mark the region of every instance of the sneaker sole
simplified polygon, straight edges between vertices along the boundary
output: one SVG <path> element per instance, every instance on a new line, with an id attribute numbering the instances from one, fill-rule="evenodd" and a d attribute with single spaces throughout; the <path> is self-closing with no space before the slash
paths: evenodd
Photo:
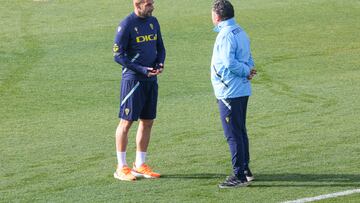
<path id="1" fill-rule="evenodd" d="M 246 177 L 248 181 L 253 181 L 254 179 L 254 177 L 252 175 L 251 177 L 247 176 Z"/>
<path id="2" fill-rule="evenodd" d="M 159 178 L 161 177 L 157 177 L 144 174 L 133 171 L 130 172 L 136 177 L 139 178 L 154 179 Z"/>
<path id="3" fill-rule="evenodd" d="M 252 183 L 248 182 L 245 182 L 247 183 L 243 183 L 235 186 L 229 186 L 219 185 L 217 186 L 221 189 L 229 189 L 233 188 L 246 187 L 250 185 Z"/>
<path id="4" fill-rule="evenodd" d="M 137 179 L 126 179 L 119 176 L 118 176 L 116 172 L 114 174 L 114 178 L 122 181 L 134 181 Z"/>

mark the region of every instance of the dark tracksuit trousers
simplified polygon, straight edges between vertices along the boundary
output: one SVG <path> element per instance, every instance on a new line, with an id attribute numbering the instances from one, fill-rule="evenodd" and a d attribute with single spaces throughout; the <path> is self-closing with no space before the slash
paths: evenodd
<path id="1" fill-rule="evenodd" d="M 244 170 L 248 167 L 249 159 L 249 145 L 246 127 L 246 115 L 248 99 L 248 95 L 243 97 L 234 98 L 228 99 L 222 99 L 218 100 L 218 104 L 220 113 L 220 116 L 224 132 L 226 138 L 228 143 L 231 155 L 233 169 L 234 175 L 241 179 L 246 179 L 244 174 Z"/>

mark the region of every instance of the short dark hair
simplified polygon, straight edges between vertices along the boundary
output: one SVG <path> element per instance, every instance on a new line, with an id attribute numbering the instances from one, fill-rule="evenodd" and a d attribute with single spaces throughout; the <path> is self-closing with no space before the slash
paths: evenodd
<path id="1" fill-rule="evenodd" d="M 225 0 L 214 0 L 212 10 L 220 17 L 222 21 L 225 20 L 229 19 L 234 17 L 234 10 L 233 5 L 229 2 L 231 1 Z"/>

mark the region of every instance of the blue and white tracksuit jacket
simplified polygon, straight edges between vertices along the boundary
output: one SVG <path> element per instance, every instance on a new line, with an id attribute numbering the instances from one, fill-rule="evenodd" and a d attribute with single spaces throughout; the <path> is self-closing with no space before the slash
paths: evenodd
<path id="1" fill-rule="evenodd" d="M 214 45 L 211 66 L 211 79 L 215 95 L 217 99 L 223 99 L 234 98 L 251 95 L 251 86 L 250 81 L 246 78 L 250 75 L 250 70 L 254 67 L 254 63 L 250 49 L 250 40 L 245 32 L 236 22 L 234 18 L 232 18 L 221 22 L 215 27 L 214 31 L 219 32 Z"/>

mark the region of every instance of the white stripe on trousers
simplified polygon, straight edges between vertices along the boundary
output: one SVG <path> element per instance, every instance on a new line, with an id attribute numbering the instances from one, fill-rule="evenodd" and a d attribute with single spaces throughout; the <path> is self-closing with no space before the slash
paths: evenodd
<path id="1" fill-rule="evenodd" d="M 228 109 L 231 110 L 231 106 L 225 99 L 221 99 L 221 100 Z"/>

